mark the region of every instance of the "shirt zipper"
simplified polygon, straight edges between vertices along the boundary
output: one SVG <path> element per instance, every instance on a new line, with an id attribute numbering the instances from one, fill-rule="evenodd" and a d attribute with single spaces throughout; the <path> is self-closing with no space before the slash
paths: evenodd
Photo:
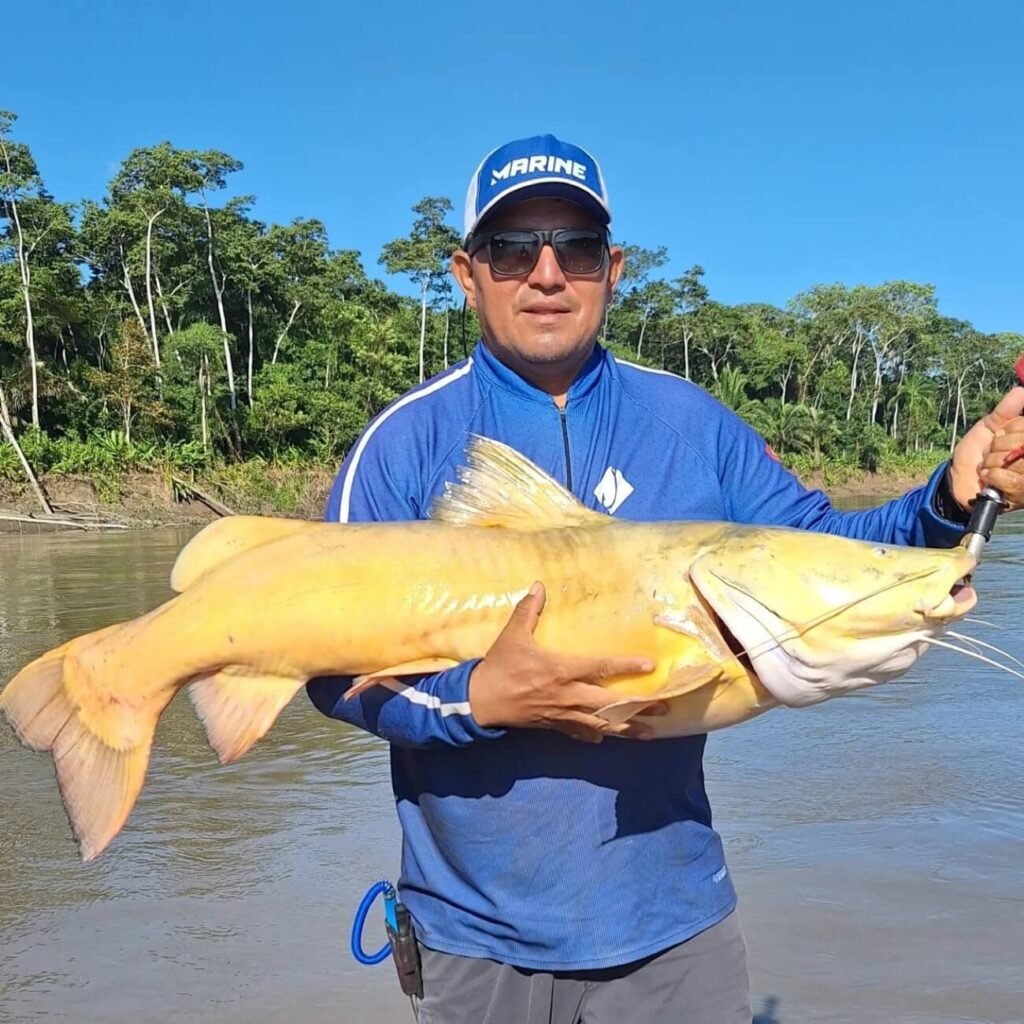
<path id="1" fill-rule="evenodd" d="M 566 486 L 568 491 L 572 492 L 573 484 L 571 459 L 566 414 L 566 409 L 562 406 L 559 411 L 563 442 L 566 473 Z"/>

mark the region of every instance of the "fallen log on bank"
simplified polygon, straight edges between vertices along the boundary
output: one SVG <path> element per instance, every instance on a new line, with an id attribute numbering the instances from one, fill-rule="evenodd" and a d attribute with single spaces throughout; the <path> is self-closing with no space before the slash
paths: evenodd
<path id="1" fill-rule="evenodd" d="M 126 524 L 102 519 L 96 515 L 62 514 L 26 514 L 9 511 L 0 510 L 0 532 L 46 532 L 70 529 L 87 530 L 123 530 L 128 528 Z M 28 531 L 29 526 L 35 527 L 35 531 Z"/>

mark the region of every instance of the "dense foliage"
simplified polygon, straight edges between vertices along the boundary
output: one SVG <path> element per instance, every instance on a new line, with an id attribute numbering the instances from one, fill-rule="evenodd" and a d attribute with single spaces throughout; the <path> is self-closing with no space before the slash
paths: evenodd
<path id="1" fill-rule="evenodd" d="M 410 298 L 369 277 L 359 252 L 331 248 L 323 223 L 311 218 L 267 225 L 254 216 L 254 197 L 222 198 L 240 162 L 223 152 L 179 149 L 167 142 L 129 153 L 100 201 L 63 202 L 50 194 L 28 146 L 15 137 L 15 115 L 0 111 L 0 413 L 38 469 L 53 472 L 94 472 L 161 463 L 184 469 L 251 460 L 336 464 L 367 420 L 403 390 L 463 356 L 463 314 L 444 264 L 457 243 L 449 199 L 427 196 L 416 206 L 409 236 L 385 243 L 377 262 L 389 272 L 408 275 L 417 292 Z M 814 285 L 781 308 L 765 304 L 725 305 L 710 297 L 699 265 L 673 281 L 663 277 L 668 251 L 629 245 L 627 274 L 606 319 L 603 341 L 621 355 L 683 375 L 709 389 L 758 428 L 783 458 L 800 469 L 891 466 L 902 458 L 937 462 L 962 430 L 1010 384 L 1012 363 L 1024 340 L 1017 334 L 989 335 L 940 314 L 932 286 L 895 280 L 878 286 Z M 0 441 L 0 477 L 21 473 L 10 445 Z M 464 325 L 470 345 L 477 334 L 471 312 Z"/>

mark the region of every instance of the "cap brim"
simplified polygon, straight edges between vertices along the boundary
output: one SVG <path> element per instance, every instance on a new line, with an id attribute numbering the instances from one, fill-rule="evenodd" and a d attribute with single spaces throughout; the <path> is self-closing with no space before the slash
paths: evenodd
<path id="1" fill-rule="evenodd" d="M 555 179 L 535 179 L 513 187 L 503 192 L 481 211 L 467 233 L 467 237 L 473 233 L 486 218 L 516 203 L 537 198 L 552 198 L 570 201 L 582 207 L 601 224 L 607 226 L 611 219 L 609 211 L 593 191 L 581 183 L 577 185 L 568 182 L 563 178 Z"/>

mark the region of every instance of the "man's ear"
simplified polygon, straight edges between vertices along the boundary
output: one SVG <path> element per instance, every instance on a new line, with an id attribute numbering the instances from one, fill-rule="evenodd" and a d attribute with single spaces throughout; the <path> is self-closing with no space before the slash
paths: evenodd
<path id="1" fill-rule="evenodd" d="M 476 310 L 475 285 L 472 268 L 472 259 L 465 250 L 460 248 L 451 257 L 451 273 L 466 297 L 467 305 L 472 309 Z"/>
<path id="2" fill-rule="evenodd" d="M 608 286 L 609 300 L 614 293 L 620 280 L 625 264 L 625 257 L 623 247 L 614 245 L 609 248 L 609 273 Z"/>

